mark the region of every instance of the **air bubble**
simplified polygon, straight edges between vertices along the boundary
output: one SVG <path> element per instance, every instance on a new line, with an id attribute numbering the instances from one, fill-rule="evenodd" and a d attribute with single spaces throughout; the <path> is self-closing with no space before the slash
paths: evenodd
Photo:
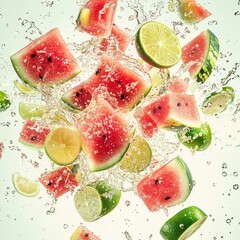
<path id="1" fill-rule="evenodd" d="M 236 190 L 240 187 L 239 186 L 238 184 L 234 184 L 233 187 L 234 190 Z"/>
<path id="2" fill-rule="evenodd" d="M 222 176 L 225 177 L 228 175 L 227 172 L 222 172 Z"/>
<path id="3" fill-rule="evenodd" d="M 226 169 L 227 168 L 227 164 L 225 163 L 223 163 L 222 166 L 223 169 Z"/>
<path id="4" fill-rule="evenodd" d="M 236 176 L 234 177 L 238 176 L 238 172 L 235 171 L 233 174 L 233 176 Z"/>

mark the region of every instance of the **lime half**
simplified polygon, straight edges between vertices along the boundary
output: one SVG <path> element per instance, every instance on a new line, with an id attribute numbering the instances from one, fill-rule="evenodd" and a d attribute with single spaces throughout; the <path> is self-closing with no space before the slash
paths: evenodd
<path id="1" fill-rule="evenodd" d="M 18 174 L 13 174 L 12 178 L 13 184 L 17 192 L 24 196 L 32 197 L 37 195 L 38 194 L 40 189 L 39 184 L 23 176 L 21 176 Z"/>
<path id="2" fill-rule="evenodd" d="M 102 202 L 101 197 L 97 190 L 93 187 L 89 186 L 85 186 L 80 190 L 75 193 L 74 200 L 75 206 L 82 219 L 85 221 L 90 222 L 97 220 L 101 216 L 102 208 Z"/>
<path id="3" fill-rule="evenodd" d="M 206 220 L 207 216 L 201 209 L 195 206 L 190 206 L 180 211 L 167 221 L 164 224 L 160 230 L 160 233 L 164 240 L 184 240 L 191 236 L 204 222 Z"/>
<path id="4" fill-rule="evenodd" d="M 138 52 L 142 59 L 151 65 L 156 67 L 160 67 L 167 68 L 172 66 L 176 64 L 180 60 L 181 56 L 181 46 L 179 40 L 173 31 L 166 26 L 158 22 L 151 21 L 142 25 L 138 31 L 136 37 L 136 47 Z"/>
<path id="5" fill-rule="evenodd" d="M 68 165 L 74 162 L 77 158 L 78 157 L 81 150 L 81 145 L 80 136 L 78 132 L 72 129 L 65 127 L 58 127 L 60 128 L 53 129 L 47 136 L 44 143 L 44 146 L 46 153 L 51 160 L 55 163 L 59 165 Z"/>
<path id="6" fill-rule="evenodd" d="M 235 97 L 234 89 L 232 87 L 226 86 L 225 88 L 224 86 L 220 92 L 214 92 L 209 95 L 204 101 L 202 105 L 202 112 L 206 115 L 215 115 L 220 113 L 224 111 L 230 103 L 232 103 Z"/>
<path id="7" fill-rule="evenodd" d="M 45 109 L 45 106 L 43 105 L 31 103 L 21 103 L 23 102 L 19 103 L 19 113 L 23 119 L 29 119 L 33 117 L 42 117 L 44 113 Z"/>

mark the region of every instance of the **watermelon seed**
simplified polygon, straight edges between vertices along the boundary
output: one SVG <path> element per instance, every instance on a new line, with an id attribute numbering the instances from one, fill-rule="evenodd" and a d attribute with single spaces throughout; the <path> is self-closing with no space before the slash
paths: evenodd
<path id="1" fill-rule="evenodd" d="M 170 196 L 166 196 L 165 199 L 166 200 L 168 200 L 172 198 Z"/>
<path id="2" fill-rule="evenodd" d="M 47 58 L 48 62 L 52 63 L 50 62 L 52 62 L 52 58 L 50 57 Z"/>
<path id="3" fill-rule="evenodd" d="M 161 106 L 159 104 L 158 109 L 161 110 Z"/>
<path id="4" fill-rule="evenodd" d="M 36 54 L 34 52 L 31 56 L 31 57 L 35 58 L 36 56 Z"/>
<path id="5" fill-rule="evenodd" d="M 153 113 L 156 113 L 157 112 L 157 108 L 155 107 L 154 106 Z"/>
<path id="6" fill-rule="evenodd" d="M 156 186 L 157 185 L 161 182 L 157 179 L 155 181 Z"/>
<path id="7" fill-rule="evenodd" d="M 104 134 L 103 137 L 105 139 L 108 137 Z"/>
<path id="8" fill-rule="evenodd" d="M 177 106 L 181 106 L 181 103 L 177 103 Z"/>
<path id="9" fill-rule="evenodd" d="M 41 76 L 40 74 L 39 77 L 42 81 L 43 77 L 42 74 Z"/>
<path id="10" fill-rule="evenodd" d="M 95 73 L 97 76 L 101 71 L 101 69 L 99 67 Z"/>
<path id="11" fill-rule="evenodd" d="M 87 233 L 86 232 L 85 237 L 89 237 L 89 234 Z"/>
<path id="12" fill-rule="evenodd" d="M 32 136 L 31 139 L 33 141 L 34 141 L 38 138 L 36 136 Z"/>
<path id="13" fill-rule="evenodd" d="M 125 98 L 124 94 L 121 94 L 120 98 L 123 99 Z"/>

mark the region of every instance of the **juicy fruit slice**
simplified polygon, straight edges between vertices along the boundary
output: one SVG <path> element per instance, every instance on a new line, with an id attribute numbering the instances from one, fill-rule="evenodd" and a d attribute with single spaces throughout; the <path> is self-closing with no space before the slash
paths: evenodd
<path id="1" fill-rule="evenodd" d="M 181 48 L 180 43 L 177 37 L 171 29 L 164 25 L 158 22 L 150 21 L 141 26 L 137 33 L 136 38 L 136 47 L 138 52 L 142 59 L 151 65 L 157 67 L 170 67 L 176 64 L 180 60 L 181 56 Z"/>
<path id="2" fill-rule="evenodd" d="M 98 181 L 95 187 L 99 194 L 100 194 L 102 202 L 102 207 L 101 216 L 103 216 L 111 212 L 118 204 L 120 200 L 121 196 L 121 191 L 112 185 L 102 180 Z"/>
<path id="3" fill-rule="evenodd" d="M 102 202 L 101 197 L 97 190 L 93 187 L 89 186 L 84 186 L 83 188 L 76 192 L 74 196 L 74 200 L 75 206 L 79 214 L 83 220 L 87 222 L 91 222 L 96 220 L 100 217 L 102 209 Z"/>
<path id="4" fill-rule="evenodd" d="M 11 102 L 8 97 L 6 93 L 2 91 L 0 91 L 0 112 L 3 111 L 4 111 L 8 108 L 10 107 L 11 103 Z"/>
<path id="5" fill-rule="evenodd" d="M 37 91 L 32 88 L 27 86 L 23 83 L 16 80 L 15 82 L 14 80 L 14 84 L 19 91 L 24 94 L 28 95 L 32 95 L 37 93 Z"/>
<path id="6" fill-rule="evenodd" d="M 198 230 L 205 221 L 207 219 L 207 215 L 199 208 L 195 206 L 190 206 L 180 211 L 172 217 L 167 221 L 164 224 L 161 228 L 160 231 L 161 236 L 166 240 L 184 240 L 191 236 L 194 232 Z"/>
<path id="7" fill-rule="evenodd" d="M 139 172 L 144 170 L 149 164 L 151 160 L 152 156 L 152 152 L 150 147 L 147 141 L 139 136 L 135 136 L 130 144 L 130 145 L 127 151 L 123 157 L 119 164 L 121 170 L 129 172 Z"/>
<path id="8" fill-rule="evenodd" d="M 117 0 L 88 0 L 81 10 L 80 11 L 78 17 L 76 21 L 77 27 L 78 27 L 82 30 L 94 36 L 105 37 L 109 37 L 113 23 L 115 13 L 117 5 Z"/>
<path id="9" fill-rule="evenodd" d="M 119 113 L 113 109 L 107 101 L 103 99 L 97 99 L 97 101 L 88 107 L 78 120 L 78 128 L 81 134 L 83 151 L 87 154 L 88 158 L 89 166 L 89 171 L 98 171 L 106 169 L 118 163 L 128 148 L 131 134 L 129 130 L 129 127 L 125 121 Z"/>
<path id="10" fill-rule="evenodd" d="M 235 97 L 234 89 L 232 87 L 226 86 L 225 88 L 224 86 L 220 92 L 214 92 L 209 95 L 204 101 L 202 105 L 202 112 L 207 115 L 215 115 L 220 113 L 224 111 L 228 106 L 228 105 L 232 103 Z"/>
<path id="11" fill-rule="evenodd" d="M 71 234 L 70 240 L 100 240 L 100 238 L 99 238 L 92 232 L 84 226 L 82 225 L 78 227 L 72 235 Z"/>
<path id="12" fill-rule="evenodd" d="M 193 149 L 197 151 L 202 151 L 206 149 L 210 146 L 212 139 L 212 134 L 210 126 L 206 123 L 204 124 L 200 124 L 202 125 L 198 128 L 190 128 L 188 127 L 184 128 L 177 133 L 179 141 L 185 146 L 189 148 Z"/>
<path id="13" fill-rule="evenodd" d="M 58 29 L 54 28 L 52 30 L 35 40 L 12 56 L 11 55 L 11 60 L 14 68 L 16 72 L 22 80 L 32 86 L 37 88 L 39 86 L 44 85 L 51 86 L 62 83 L 72 78 L 80 72 L 80 69 L 76 61 L 71 53 L 68 48 Z"/>
<path id="14" fill-rule="evenodd" d="M 45 107 L 46 109 L 45 105 L 36 104 L 32 103 L 24 103 L 20 102 L 19 105 L 19 112 L 22 118 L 24 119 L 28 119 L 36 117 L 42 117 L 44 115 Z"/>
<path id="15" fill-rule="evenodd" d="M 46 137 L 50 131 L 51 130 L 47 127 L 42 127 L 36 122 L 32 120 L 28 119 L 26 119 L 20 134 L 19 141 L 21 143 L 28 146 L 32 147 L 41 148 L 44 146 L 44 142 L 46 138 Z"/>
<path id="16" fill-rule="evenodd" d="M 198 82 L 205 82 L 211 74 L 213 71 L 217 61 L 219 53 L 219 41 L 217 37 L 209 30 L 207 29 L 201 33 L 182 48 L 182 59 L 183 63 L 189 65 L 188 70 L 190 74 L 190 76 Z"/>
<path id="17" fill-rule="evenodd" d="M 185 163 L 180 157 L 176 157 L 171 161 L 143 178 L 137 185 L 137 190 L 138 194 L 141 198 L 150 211 L 156 211 L 163 207 L 170 207 L 176 205 L 185 201 L 188 197 L 192 189 L 193 184 L 192 181 L 192 177 L 189 169 Z"/>
<path id="18" fill-rule="evenodd" d="M 167 88 L 167 90 L 172 92 L 175 93 L 185 93 L 187 90 L 189 86 L 188 83 L 183 80 L 177 78 L 175 79 L 171 82 Z"/>
<path id="19" fill-rule="evenodd" d="M 76 160 L 80 153 L 81 149 L 81 144 L 80 137 L 79 133 L 75 130 L 65 127 L 59 127 L 54 129 L 48 134 L 44 143 L 44 145 L 46 153 L 51 160 L 55 163 L 59 165 L 68 165 L 72 163 Z"/>
<path id="20" fill-rule="evenodd" d="M 188 23 L 193 24 L 200 22 L 210 16 L 211 14 L 209 11 L 196 2 L 196 0 L 180 0 L 179 3 L 179 7 L 180 17 L 185 21 Z"/>
<path id="21" fill-rule="evenodd" d="M 95 74 L 92 75 L 88 81 L 81 84 L 72 89 L 67 92 L 62 96 L 62 100 L 73 108 L 81 110 L 85 108 L 90 102 L 92 98 L 93 93 L 97 91 L 95 90 L 101 88 L 106 88 L 109 94 L 116 102 L 117 107 L 125 111 L 131 110 L 149 91 L 151 86 L 143 79 L 133 71 L 129 69 L 115 59 L 111 57 L 104 55 L 101 59 L 101 61 L 96 70 Z"/>
<path id="22" fill-rule="evenodd" d="M 79 183 L 78 182 L 75 178 L 75 177 L 69 168 L 64 166 L 65 167 L 60 167 L 50 172 L 49 172 L 45 175 L 40 177 L 39 180 L 41 183 L 49 192 L 51 194 L 56 198 L 57 198 L 68 192 L 78 186 Z"/>
<path id="23" fill-rule="evenodd" d="M 38 183 L 31 180 L 25 177 L 18 174 L 13 174 L 12 178 L 13 184 L 17 192 L 24 196 L 31 197 L 32 197 L 36 196 L 39 192 L 40 188 Z"/>

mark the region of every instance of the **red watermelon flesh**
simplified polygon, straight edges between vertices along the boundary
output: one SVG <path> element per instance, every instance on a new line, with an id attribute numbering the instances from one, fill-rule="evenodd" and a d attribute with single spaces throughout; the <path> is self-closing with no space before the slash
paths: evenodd
<path id="1" fill-rule="evenodd" d="M 179 9 L 182 19 L 192 24 L 197 23 L 205 19 L 211 15 L 211 13 L 206 9 L 196 2 L 196 0 L 181 0 L 180 2 Z"/>
<path id="2" fill-rule="evenodd" d="M 86 108 L 77 123 L 82 139 L 83 146 L 83 150 L 86 154 L 88 158 L 89 166 L 90 171 L 98 171 L 106 169 L 112 166 L 118 162 L 122 157 L 126 151 L 128 147 L 131 134 L 129 127 L 126 122 L 117 111 L 115 111 L 107 101 L 101 98 L 97 98 L 95 102 L 92 102 L 90 106 Z"/>
<path id="3" fill-rule="evenodd" d="M 117 5 L 117 0 L 89 0 L 83 7 L 80 11 L 77 21 L 77 25 L 81 28 L 80 29 L 94 36 L 105 37 L 109 37 L 113 23 L 115 13 Z M 83 9 L 89 9 L 90 11 L 89 15 L 88 24 L 86 25 L 81 25 L 80 17 L 81 19 L 81 13 Z"/>
<path id="4" fill-rule="evenodd" d="M 78 181 L 76 180 L 74 175 L 68 167 L 61 167 L 57 169 L 48 173 L 44 176 L 40 177 L 39 180 L 43 185 L 53 196 L 57 198 L 64 194 L 72 189 L 73 189 L 79 185 Z"/>
<path id="5" fill-rule="evenodd" d="M 114 25 L 112 27 L 110 36 L 107 38 L 105 38 L 101 41 L 100 46 L 101 44 L 100 48 L 102 51 L 106 51 L 108 50 L 112 53 L 119 55 L 123 54 L 127 48 L 130 42 L 130 35 L 124 31 L 119 28 L 118 26 Z"/>
<path id="6" fill-rule="evenodd" d="M 187 82 L 177 78 L 175 79 L 171 82 L 167 88 L 167 90 L 172 92 L 175 93 L 179 93 L 177 92 L 181 93 L 182 91 L 182 93 L 186 92 L 188 88 L 188 84 Z"/>
<path id="7" fill-rule="evenodd" d="M 31 85 L 35 87 L 39 85 L 51 85 L 62 83 L 72 78 L 80 72 L 80 69 L 76 61 L 71 53 L 68 48 L 58 29 L 55 28 L 50 31 L 32 42 L 27 46 L 12 56 L 11 55 L 11 60 L 14 67 L 17 73 L 22 80 Z"/>
<path id="8" fill-rule="evenodd" d="M 24 124 L 20 134 L 19 142 L 24 143 L 22 144 L 28 145 L 33 147 L 42 148 L 44 144 L 45 139 L 50 130 L 49 128 L 40 128 L 38 124 L 35 122 L 31 120 L 27 119 Z"/>
<path id="9" fill-rule="evenodd" d="M 150 211 L 156 211 L 164 207 L 170 207 L 178 204 L 185 201 L 189 195 L 192 189 L 192 177 L 190 171 L 187 166 L 184 162 L 180 157 L 173 158 L 173 160 L 159 168 L 150 174 L 144 177 L 137 185 L 137 191 L 139 196 L 143 201 Z"/>
<path id="10" fill-rule="evenodd" d="M 75 231 L 70 238 L 70 240 L 100 240 L 96 235 L 84 226 L 82 225 L 78 227 Z"/>
<path id="11" fill-rule="evenodd" d="M 108 94 L 109 93 L 110 97 L 114 99 L 118 108 L 124 111 L 128 111 L 132 109 L 149 91 L 151 86 L 143 79 L 133 71 L 129 69 L 115 59 L 111 57 L 104 55 L 101 59 L 101 61 L 97 68 L 96 72 L 91 76 L 89 80 L 84 83 L 79 85 L 65 93 L 62 97 L 62 100 L 67 103 L 71 106 L 78 109 L 82 110 L 83 106 L 91 99 L 89 93 L 92 95 L 96 90 L 102 87 L 107 89 Z M 83 87 L 85 92 L 88 92 L 84 96 L 80 94 L 76 95 Z"/>

